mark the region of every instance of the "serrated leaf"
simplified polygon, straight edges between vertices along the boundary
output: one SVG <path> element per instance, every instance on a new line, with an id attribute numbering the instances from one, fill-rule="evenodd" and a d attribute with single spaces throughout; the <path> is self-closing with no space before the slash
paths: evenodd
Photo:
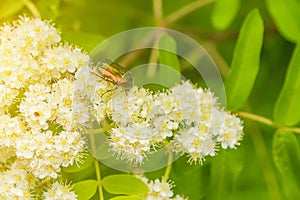
<path id="1" fill-rule="evenodd" d="M 2 19 L 10 16 L 19 12 L 24 6 L 23 1 L 21 0 L 13 0 L 15 1 L 9 0 L 3 0 L 1 1 L 0 12 L 0 19 Z"/>
<path id="2" fill-rule="evenodd" d="M 180 70 L 180 66 L 178 58 L 176 52 L 177 51 L 176 42 L 172 37 L 166 34 L 165 34 L 160 37 L 158 45 L 159 50 L 158 51 L 160 66 L 160 68 L 158 72 L 161 76 L 161 79 L 165 82 L 167 82 L 164 84 L 169 86 L 180 82 L 181 78 Z M 174 72 L 170 73 L 170 69 L 166 69 L 166 68 L 170 68 L 174 70 Z"/>
<path id="3" fill-rule="evenodd" d="M 277 168 L 280 173 L 282 181 L 282 186 L 287 199 L 300 199 L 300 178 L 299 174 L 300 164 L 300 149 L 298 141 L 294 133 L 290 132 L 286 132 L 278 130 L 275 134 L 273 140 L 273 157 L 275 164 Z"/>
<path id="4" fill-rule="evenodd" d="M 294 50 L 288 69 L 284 83 L 278 99 L 277 100 L 274 110 L 274 118 L 275 122 L 279 125 L 287 125 L 291 126 L 295 125 L 300 122 L 300 66 L 300 42 Z"/>
<path id="5" fill-rule="evenodd" d="M 93 159 L 91 155 L 89 153 L 88 155 L 84 160 L 83 162 L 78 164 L 78 166 L 75 162 L 73 165 L 67 167 L 63 167 L 62 170 L 67 173 L 76 173 L 86 169 L 87 168 L 91 165 L 92 165 L 93 161 Z"/>
<path id="6" fill-rule="evenodd" d="M 75 192 L 77 196 L 78 200 L 87 200 L 91 198 L 95 195 L 96 191 L 97 191 L 98 183 L 96 180 L 87 180 L 79 182 L 78 182 L 73 185 L 73 189 Z"/>
<path id="7" fill-rule="evenodd" d="M 106 191 L 113 194 L 125 194 L 130 195 L 145 194 L 149 192 L 149 190 L 147 186 L 143 181 L 136 177 L 131 175 L 110 175 L 112 176 L 107 176 L 103 179 L 102 184 Z"/>
<path id="8" fill-rule="evenodd" d="M 223 30 L 227 28 L 232 22 L 235 18 L 239 10 L 240 6 L 240 0 L 217 0 L 215 3 L 214 8 L 212 12 L 211 21 L 212 19 L 212 24 L 215 28 L 219 30 Z"/>
<path id="9" fill-rule="evenodd" d="M 120 196 L 112 198 L 109 200 L 143 200 L 143 198 L 132 196 Z"/>
<path id="10" fill-rule="evenodd" d="M 267 0 L 266 2 L 268 11 L 272 17 L 280 33 L 288 40 L 295 42 L 300 41 L 300 15 L 298 1 L 296 0 L 284 0 L 286 1 L 278 0 Z"/>
<path id="11" fill-rule="evenodd" d="M 257 74 L 259 70 L 260 64 L 260 55 L 263 41 L 263 37 L 264 27 L 263 22 L 258 10 L 256 9 L 248 14 L 242 26 L 238 39 L 234 52 L 230 73 L 225 83 L 225 86 L 227 98 L 227 105 L 229 109 L 233 110 L 237 110 L 241 108 L 244 104 L 248 98 L 250 94 L 256 79 Z"/>

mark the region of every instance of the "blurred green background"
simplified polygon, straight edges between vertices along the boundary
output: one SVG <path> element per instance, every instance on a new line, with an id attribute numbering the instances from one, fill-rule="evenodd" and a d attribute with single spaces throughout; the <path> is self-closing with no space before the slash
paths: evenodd
<path id="1" fill-rule="evenodd" d="M 221 11 L 234 14 L 231 21 L 224 27 L 216 25 L 212 16 L 216 14 L 215 2 L 203 0 L 204 6 L 196 6 L 177 20 L 170 23 L 164 23 L 163 19 L 165 19 L 191 3 L 201 1 L 185 0 L 176 1 L 172 0 L 153 1 L 149 0 L 39 0 L 32 1 L 23 0 L 0 0 L 0 19 L 2 23 L 18 19 L 18 15 L 34 16 L 39 12 L 42 18 L 51 20 L 62 33 L 63 39 L 80 46 L 87 52 L 91 50 L 99 43 L 112 35 L 132 28 L 152 26 L 162 26 L 179 31 L 198 41 L 208 52 L 217 65 L 225 80 L 227 76 L 240 28 L 247 14 L 254 8 L 258 8 L 263 19 L 265 28 L 259 73 L 249 99 L 243 110 L 272 119 L 274 106 L 282 86 L 286 72 L 295 44 L 290 42 L 279 33 L 273 19 L 268 11 L 266 1 L 254 0 L 228 1 L 233 3 L 223 7 Z M 175 193 L 187 195 L 191 200 L 210 199 L 297 199 L 299 194 L 300 174 L 300 168 L 295 167 L 293 163 L 299 162 L 299 147 L 297 143 L 294 157 L 288 157 L 292 167 L 292 177 L 286 178 L 282 169 L 276 165 L 276 155 L 274 156 L 274 145 L 273 141 L 275 132 L 274 128 L 245 119 L 245 135 L 240 147 L 235 150 L 221 150 L 216 157 L 207 159 L 202 166 L 186 164 L 186 158 L 182 157 L 174 163 L 170 177 L 175 183 Z M 195 75 L 194 70 L 191 66 L 187 66 L 182 61 L 181 66 L 181 72 L 195 83 L 202 85 L 201 80 Z M 119 61 L 124 65 L 130 67 L 139 62 L 147 62 L 150 58 L 150 51 L 146 51 L 141 56 L 135 57 L 129 62 Z M 157 178 L 162 176 L 164 171 L 160 170 L 146 175 L 151 178 Z M 104 175 L 111 174 L 111 169 L 104 168 Z M 289 168 L 290 164 L 284 163 L 283 167 Z M 288 4 L 292 0 L 288 0 L 282 5 Z M 298 0 L 298 6 L 300 14 L 300 4 Z M 299 143 L 298 135 L 295 141 Z M 282 153 L 286 155 L 285 148 Z"/>

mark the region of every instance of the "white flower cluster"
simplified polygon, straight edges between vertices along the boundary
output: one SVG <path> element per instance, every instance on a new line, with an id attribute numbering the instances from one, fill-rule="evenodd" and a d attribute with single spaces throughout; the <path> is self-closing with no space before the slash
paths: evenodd
<path id="1" fill-rule="evenodd" d="M 149 180 L 146 178 L 145 177 L 141 177 L 141 180 L 145 183 L 146 183 L 149 189 L 149 190 L 148 194 L 144 197 L 146 200 L 186 200 L 189 198 L 185 198 L 179 195 L 175 195 L 175 197 L 172 189 L 175 186 L 169 181 L 156 179 L 154 180 Z"/>
<path id="2" fill-rule="evenodd" d="M 239 145 L 239 141 L 242 139 L 243 133 L 243 127 L 239 118 L 221 109 L 217 102 L 217 100 L 213 93 L 208 90 L 204 90 L 201 88 L 194 88 L 187 82 L 183 83 L 183 84 L 175 86 L 172 90 L 180 100 L 180 104 L 182 111 L 182 118 L 180 122 L 180 126 L 171 142 L 174 143 L 175 151 L 179 152 L 186 153 L 190 156 L 190 162 L 202 162 L 207 155 L 215 156 L 219 143 L 223 149 L 229 148 L 235 148 L 235 145 Z"/>
<path id="3" fill-rule="evenodd" d="M 108 117 L 116 126 L 109 131 L 109 145 L 119 158 L 125 159 L 134 164 L 142 164 L 148 154 L 154 153 L 158 149 L 162 148 L 164 144 L 169 143 L 172 151 L 179 153 L 186 154 L 190 157 L 189 162 L 197 162 L 202 163 L 206 156 L 214 156 L 219 147 L 226 148 L 234 148 L 242 138 L 243 132 L 243 127 L 239 118 L 223 110 L 219 105 L 216 98 L 212 92 L 201 88 L 197 88 L 188 82 L 184 82 L 164 92 L 153 93 L 148 90 L 134 86 L 129 90 L 124 90 L 121 86 L 117 87 L 94 76 L 91 76 L 91 69 L 86 68 L 83 73 L 78 73 L 77 80 L 85 80 L 78 83 L 80 87 L 76 88 L 77 93 L 81 95 L 85 94 L 90 102 L 89 107 L 92 107 L 93 113 L 99 123 Z M 107 88 L 113 90 L 107 93 Z M 88 94 L 83 92 L 88 90 Z"/>
<path id="4" fill-rule="evenodd" d="M 61 44 L 61 38 L 56 29 L 49 23 L 41 20 L 24 17 L 10 24 L 3 25 L 0 29 L 0 125 L 0 199 L 35 199 L 34 195 L 30 192 L 37 185 L 46 178 L 56 178 L 62 167 L 68 166 L 80 161 L 85 151 L 85 142 L 75 123 L 72 105 L 75 82 L 74 73 L 81 67 L 89 65 L 89 56 L 83 53 L 80 48 L 70 46 L 66 44 Z M 51 191 L 56 191 L 57 195 L 61 196 L 69 194 L 69 199 L 76 199 L 73 195 L 53 184 Z M 52 192 L 47 192 L 44 196 L 50 199 Z M 57 193 L 58 189 L 62 192 Z"/>

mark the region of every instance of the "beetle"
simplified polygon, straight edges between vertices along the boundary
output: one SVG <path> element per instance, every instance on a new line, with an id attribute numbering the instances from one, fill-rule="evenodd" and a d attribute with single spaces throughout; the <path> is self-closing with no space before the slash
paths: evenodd
<path id="1" fill-rule="evenodd" d="M 104 59 L 97 65 L 96 69 L 91 73 L 102 79 L 109 82 L 113 83 L 116 87 L 116 88 L 106 91 L 102 96 L 108 92 L 115 90 L 118 86 L 122 87 L 125 91 L 128 91 L 132 86 L 132 77 L 130 72 L 124 67 L 119 64 L 108 59 Z"/>

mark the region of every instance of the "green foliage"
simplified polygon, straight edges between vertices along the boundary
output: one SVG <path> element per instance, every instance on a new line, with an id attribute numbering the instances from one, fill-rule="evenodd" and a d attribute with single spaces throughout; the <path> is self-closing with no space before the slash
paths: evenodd
<path id="1" fill-rule="evenodd" d="M 79 182 L 78 182 L 74 184 L 74 190 L 77 195 L 78 199 L 79 200 L 87 200 L 91 198 L 95 195 L 96 191 L 97 191 L 98 183 L 96 180 L 87 180 Z"/>
<path id="2" fill-rule="evenodd" d="M 88 155 L 83 162 L 78 164 L 74 163 L 73 165 L 66 167 L 65 166 L 62 170 L 67 173 L 76 173 L 86 169 L 92 165 L 93 161 L 93 159 L 91 155 L 89 153 Z"/>
<path id="3" fill-rule="evenodd" d="M 276 104 L 274 111 L 274 116 L 275 122 L 279 125 L 291 125 L 289 126 L 295 125 L 300 122 L 300 112 L 296 112 L 300 110 L 300 78 L 299 80 L 300 74 L 300 45 L 298 44 L 294 50 L 288 69 L 284 83 Z"/>
<path id="4" fill-rule="evenodd" d="M 180 82 L 181 78 L 180 69 L 180 64 L 177 55 L 175 54 L 177 50 L 176 43 L 174 39 L 170 36 L 166 34 L 165 34 L 160 37 L 158 45 L 159 51 L 158 49 L 159 55 L 159 61 L 162 66 L 159 71 L 162 80 L 163 78 L 164 82 L 166 82 L 168 86 L 170 86 L 175 83 L 175 84 Z M 172 73 L 167 72 L 171 69 L 166 69 L 166 67 L 170 67 L 176 71 Z"/>
<path id="5" fill-rule="evenodd" d="M 260 54 L 263 41 L 263 32 L 264 28 L 262 20 L 258 10 L 254 10 L 249 13 L 245 20 L 241 29 L 240 33 L 234 52 L 230 74 L 225 83 L 226 88 L 227 102 L 227 107 L 232 110 L 237 110 L 241 108 L 244 104 L 249 96 L 255 82 L 256 77 L 259 70 L 260 62 Z"/>
<path id="6" fill-rule="evenodd" d="M 86 32 L 72 31 L 66 30 L 62 32 L 62 36 L 63 40 L 67 41 L 72 44 L 75 44 L 79 46 L 88 52 L 95 48 L 99 43 L 105 39 L 104 37 L 98 34 L 90 33 Z"/>
<path id="7" fill-rule="evenodd" d="M 0 13 L 0 19 L 5 18 L 6 18 L 21 11 L 24 6 L 23 1 L 21 0 L 17 0 L 13 1 L 9 0 L 1 0 Z"/>
<path id="8" fill-rule="evenodd" d="M 35 3 L 37 7 L 41 14 L 41 17 L 44 18 L 52 20 L 54 20 L 58 17 L 59 13 L 59 6 L 61 2 L 61 0 L 53 0 L 49 1 L 41 0 L 36 0 Z"/>
<path id="9" fill-rule="evenodd" d="M 224 198 L 224 196 L 233 198 L 232 197 L 233 192 L 234 194 L 234 187 L 236 184 L 237 179 L 241 172 L 244 166 L 243 150 L 242 152 L 240 148 L 239 150 L 234 150 L 222 151 L 219 156 L 213 159 L 212 160 L 211 170 L 211 174 L 209 182 L 209 194 L 208 192 L 209 199 L 220 199 L 220 200 Z"/>
<path id="10" fill-rule="evenodd" d="M 115 194 L 125 194 L 129 195 L 146 194 L 149 190 L 146 184 L 141 180 L 132 175 L 109 175 L 111 176 L 107 176 L 104 178 L 102 183 L 104 188 L 110 193 Z"/>
<path id="11" fill-rule="evenodd" d="M 227 28 L 232 22 L 235 18 L 239 10 L 241 2 L 240 1 L 242 0 L 217 0 L 214 6 L 214 8 L 212 12 L 212 24 L 215 28 L 219 30 L 223 30 Z"/>
<path id="12" fill-rule="evenodd" d="M 175 186 L 174 191 L 178 194 L 182 194 L 190 198 L 191 199 L 201 199 L 205 197 L 208 193 L 208 184 L 210 174 L 209 171 L 209 165 L 200 166 L 198 165 L 187 165 L 187 159 L 186 157 L 182 157 L 177 160 L 172 165 L 173 169 L 170 175 L 170 179 L 174 181 L 176 184 L 176 188 Z M 186 185 L 186 187 L 182 186 Z"/>
<path id="13" fill-rule="evenodd" d="M 120 196 L 112 198 L 109 200 L 144 200 L 142 198 L 133 196 Z"/>
<path id="14" fill-rule="evenodd" d="M 93 157 L 92 159 L 91 155 L 88 155 L 83 161 L 82 163 L 75 163 L 71 166 L 62 168 L 62 178 L 66 180 L 74 182 L 78 182 L 84 180 L 91 179 L 95 178 L 95 172 L 93 162 Z"/>
<path id="15" fill-rule="evenodd" d="M 300 40 L 300 21 L 299 2 L 296 0 L 285 0 L 284 4 L 281 0 L 266 0 L 267 6 L 270 13 L 280 32 L 286 39 L 291 41 L 296 42 Z"/>
<path id="16" fill-rule="evenodd" d="M 287 199 L 300 199 L 300 176 L 298 172 L 300 168 L 300 150 L 299 143 L 295 135 L 291 132 L 287 132 L 278 130 L 274 135 L 273 146 L 273 151 L 274 161 L 277 168 L 281 176 L 281 182 L 284 193 Z"/>

